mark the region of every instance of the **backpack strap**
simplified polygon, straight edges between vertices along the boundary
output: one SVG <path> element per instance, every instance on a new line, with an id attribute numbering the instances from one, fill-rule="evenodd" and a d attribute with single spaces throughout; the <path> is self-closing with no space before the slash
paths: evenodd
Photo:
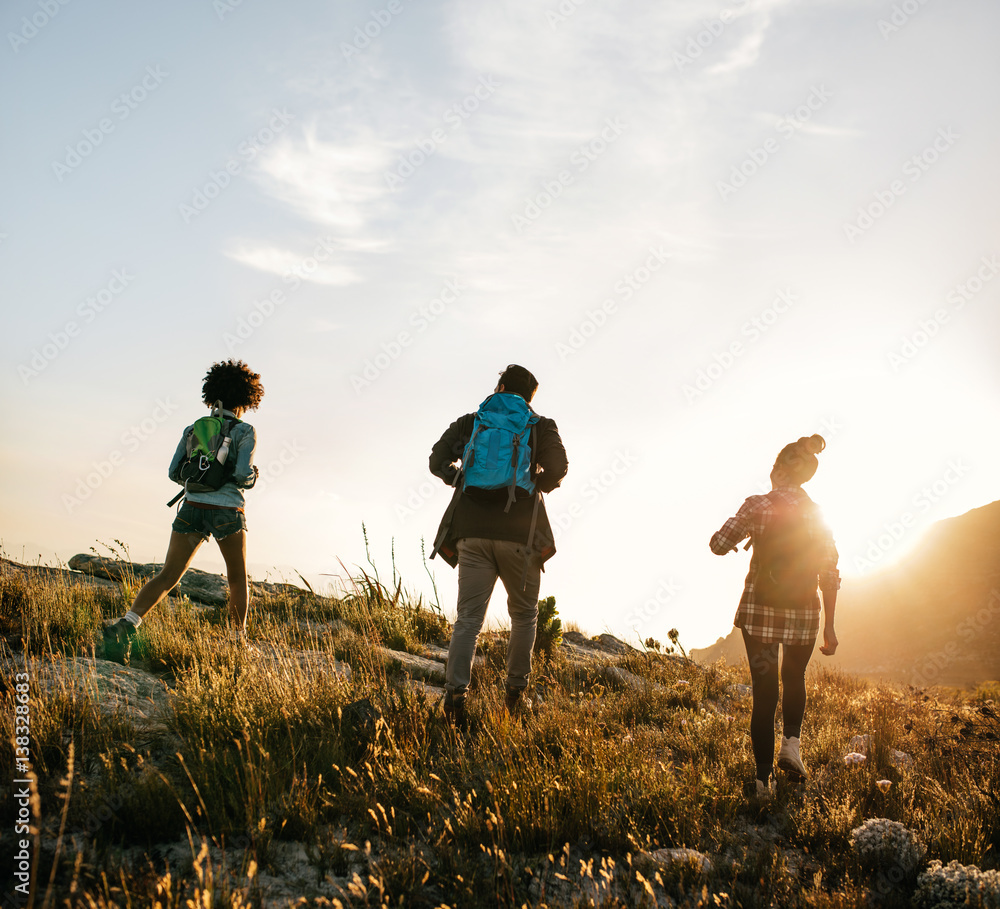
<path id="1" fill-rule="evenodd" d="M 527 574 L 534 551 L 533 545 L 537 521 L 538 510 L 542 495 L 540 490 L 536 489 L 534 495 L 534 502 L 526 552 L 524 566 L 521 579 L 521 590 L 525 590 L 526 584 Z"/>
<path id="2" fill-rule="evenodd" d="M 508 513 L 516 497 L 517 471 L 521 441 L 520 435 L 515 435 L 512 447 L 512 479 L 504 512 Z M 535 481 L 535 469 L 537 468 L 536 421 L 526 428 L 529 440 L 529 479 L 533 484 Z M 533 537 L 533 528 L 529 540 L 529 546 Z M 532 527 L 534 526 L 534 517 Z"/>
<path id="3" fill-rule="evenodd" d="M 510 508 L 515 500 L 516 496 L 518 458 L 520 443 L 520 435 L 514 435 L 512 446 L 512 477 L 509 489 L 507 502 L 504 509 L 504 514 L 509 513 Z"/>
<path id="4" fill-rule="evenodd" d="M 477 415 L 473 432 L 463 451 L 463 457 L 461 467 L 457 470 L 453 481 L 453 485 L 458 488 L 462 479 L 472 465 L 474 460 L 474 450 L 473 443 L 476 437 L 483 427 L 483 425 L 479 420 Z M 466 463 L 465 456 L 465 452 L 468 452 L 468 463 Z"/>
<path id="5" fill-rule="evenodd" d="M 538 511 L 542 496 L 542 492 L 532 476 L 532 481 L 535 482 L 534 500 L 529 530 L 525 560 L 521 581 L 521 590 L 523 591 L 526 585 L 527 574 L 531 559 L 534 554 L 534 539 L 536 530 Z M 532 459 L 532 466 L 536 466 L 535 458 L 536 447 L 533 443 L 531 447 Z M 531 425 L 531 440 L 534 444 L 535 436 L 535 424 Z"/>

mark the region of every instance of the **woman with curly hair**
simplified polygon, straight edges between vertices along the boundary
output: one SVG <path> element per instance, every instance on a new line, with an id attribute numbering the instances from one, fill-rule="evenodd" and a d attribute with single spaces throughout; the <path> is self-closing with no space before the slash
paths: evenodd
<path id="1" fill-rule="evenodd" d="M 257 438 L 253 426 L 240 419 L 247 410 L 256 410 L 265 392 L 260 377 L 241 361 L 229 359 L 212 365 L 203 380 L 202 401 L 214 411 L 221 401 L 223 418 L 233 421 L 230 430 L 231 442 L 226 460 L 235 466 L 218 489 L 198 492 L 188 490 L 181 469 L 187 455 L 187 439 L 193 425 L 186 428 L 176 449 L 168 471 L 171 480 L 185 486 L 184 499 L 175 517 L 163 568 L 141 588 L 127 614 L 104 628 L 105 643 L 117 644 L 123 653 L 146 615 L 179 582 L 199 547 L 210 535 L 215 538 L 225 561 L 228 581 L 230 618 L 238 636 L 244 639 L 249 601 L 246 558 L 246 527 L 243 490 L 254 486 L 258 471 L 252 462 Z"/>
<path id="2" fill-rule="evenodd" d="M 806 702 L 805 673 L 820 627 L 820 602 L 816 586 L 821 590 L 824 617 L 822 654 L 833 655 L 839 643 L 833 626 L 839 578 L 837 548 L 816 506 L 801 487 L 814 475 L 819 464 L 816 455 L 825 448 L 825 441 L 818 433 L 785 446 L 779 453 L 770 474 L 772 489 L 767 495 L 752 495 L 709 541 L 712 552 L 724 556 L 749 536 L 754 550 L 734 625 L 741 628 L 751 672 L 753 704 L 750 730 L 756 769 L 756 793 L 767 798 L 774 789 L 770 782 L 774 763 L 774 723 L 779 694 L 779 643 L 783 650 L 780 668 L 783 732 L 777 765 L 794 779 L 805 779 L 806 769 L 800 754 L 800 733 Z"/>

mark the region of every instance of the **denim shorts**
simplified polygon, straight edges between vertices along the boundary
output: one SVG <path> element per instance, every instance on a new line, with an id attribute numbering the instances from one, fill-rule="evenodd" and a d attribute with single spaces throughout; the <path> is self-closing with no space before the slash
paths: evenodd
<path id="1" fill-rule="evenodd" d="M 211 534 L 217 540 L 221 540 L 237 532 L 246 530 L 245 515 L 237 509 L 223 507 L 210 509 L 195 507 L 185 501 L 180 508 L 172 525 L 172 530 L 181 533 L 195 533 L 206 539 Z"/>

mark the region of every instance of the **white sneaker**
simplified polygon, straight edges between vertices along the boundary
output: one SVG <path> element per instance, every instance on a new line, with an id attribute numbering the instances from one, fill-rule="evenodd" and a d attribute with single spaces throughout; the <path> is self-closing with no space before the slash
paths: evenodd
<path id="1" fill-rule="evenodd" d="M 800 755 L 800 739 L 796 737 L 782 737 L 777 759 L 777 766 L 785 772 L 803 779 L 807 778 L 807 771 Z"/>
<path id="2" fill-rule="evenodd" d="M 756 787 L 756 797 L 762 801 L 769 801 L 776 795 L 776 780 L 772 777 L 768 783 L 765 783 L 759 779 L 755 779 Z"/>

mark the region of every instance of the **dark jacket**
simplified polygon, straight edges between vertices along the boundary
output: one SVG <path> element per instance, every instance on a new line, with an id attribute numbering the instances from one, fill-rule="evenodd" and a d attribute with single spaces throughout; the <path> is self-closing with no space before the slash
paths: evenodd
<path id="1" fill-rule="evenodd" d="M 554 539 L 542 498 L 518 487 L 517 496 L 508 513 L 504 511 L 508 498 L 508 490 L 457 490 L 442 519 L 435 540 L 432 558 L 438 554 L 454 567 L 457 563 L 457 540 L 467 537 L 518 542 L 531 545 L 540 565 L 555 553 Z M 556 488 L 568 471 L 566 453 L 555 422 L 547 417 L 540 417 L 532 433 L 532 471 L 537 489 L 546 494 Z M 458 472 L 455 462 L 460 460 L 473 431 L 475 413 L 468 413 L 453 422 L 433 447 L 429 461 L 430 472 L 452 486 Z M 536 496 L 538 503 L 533 539 L 529 541 Z M 536 474 L 536 466 L 543 470 Z"/>

